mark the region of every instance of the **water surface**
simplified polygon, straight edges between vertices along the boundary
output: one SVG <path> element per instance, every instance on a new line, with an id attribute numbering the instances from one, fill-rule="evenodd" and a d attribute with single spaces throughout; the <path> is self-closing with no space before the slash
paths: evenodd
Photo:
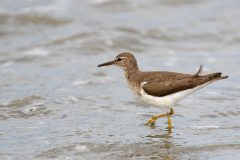
<path id="1" fill-rule="evenodd" d="M 155 0 L 145 1 L 81 0 L 60 0 L 42 1 L 24 0 L 17 3 L 12 0 L 1 0 L 0 11 L 0 85 L 1 90 L 0 113 L 0 159 L 58 159 L 62 160 L 87 159 L 168 159 L 172 160 L 189 159 L 240 159 L 240 125 L 240 85 L 239 81 L 240 55 L 239 51 L 240 33 L 239 27 L 240 23 L 239 1 L 235 0 L 204 1 L 197 0 L 191 1 L 185 0 L 180 2 L 176 0 L 160 1 Z M 134 97 L 127 87 L 123 72 L 115 67 L 103 68 L 95 67 L 100 63 L 110 60 L 123 51 L 128 51 L 134 53 L 142 70 L 164 70 L 188 73 L 195 73 L 200 64 L 204 64 L 204 73 L 220 71 L 230 76 L 227 80 L 217 82 L 203 89 L 176 105 L 173 120 L 174 129 L 170 134 L 166 129 L 166 119 L 160 119 L 155 130 L 143 125 L 145 121 L 153 115 L 161 112 L 161 110 L 144 104 Z"/>

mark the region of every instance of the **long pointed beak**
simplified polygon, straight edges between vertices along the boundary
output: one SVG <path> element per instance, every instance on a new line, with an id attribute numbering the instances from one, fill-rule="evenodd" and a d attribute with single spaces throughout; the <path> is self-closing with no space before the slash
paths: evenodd
<path id="1" fill-rule="evenodd" d="M 115 63 L 115 60 L 114 60 L 104 63 L 98 65 L 98 67 L 106 66 L 111 65 Z"/>

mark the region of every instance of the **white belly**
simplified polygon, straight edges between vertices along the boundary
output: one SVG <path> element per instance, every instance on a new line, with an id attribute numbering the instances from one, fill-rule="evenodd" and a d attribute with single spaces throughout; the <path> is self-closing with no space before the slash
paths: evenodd
<path id="1" fill-rule="evenodd" d="M 141 99 L 145 102 L 149 104 L 153 105 L 157 107 L 160 107 L 164 112 L 168 112 L 170 109 L 171 108 L 178 102 L 192 93 L 200 89 L 209 84 L 210 83 L 206 83 L 204 84 L 199 86 L 191 89 L 189 89 L 175 93 L 162 97 L 159 97 L 148 95 L 142 88 L 140 92 L 141 94 Z"/>

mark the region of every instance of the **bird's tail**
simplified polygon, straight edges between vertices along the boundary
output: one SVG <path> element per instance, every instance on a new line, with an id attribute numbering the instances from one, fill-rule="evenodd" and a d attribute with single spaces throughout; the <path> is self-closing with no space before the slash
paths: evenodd
<path id="1" fill-rule="evenodd" d="M 213 81 L 217 80 L 224 79 L 228 78 L 228 76 L 222 76 L 222 73 L 220 72 L 216 72 L 218 73 L 214 73 L 206 75 L 206 77 L 210 80 L 208 81 Z"/>

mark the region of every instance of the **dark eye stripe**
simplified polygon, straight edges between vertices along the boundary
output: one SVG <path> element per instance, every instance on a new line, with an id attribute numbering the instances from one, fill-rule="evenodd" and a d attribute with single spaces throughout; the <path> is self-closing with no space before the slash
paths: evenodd
<path id="1" fill-rule="evenodd" d="M 120 61 L 123 59 L 119 58 L 116 60 Z"/>

